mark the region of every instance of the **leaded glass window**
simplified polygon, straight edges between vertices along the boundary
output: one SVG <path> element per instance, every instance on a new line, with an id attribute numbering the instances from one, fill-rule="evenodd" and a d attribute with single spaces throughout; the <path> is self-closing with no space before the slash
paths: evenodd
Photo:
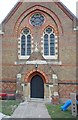
<path id="1" fill-rule="evenodd" d="M 30 19 L 30 23 L 34 26 L 41 26 L 44 22 L 44 16 L 40 13 L 36 13 L 32 15 Z"/>
<path id="2" fill-rule="evenodd" d="M 49 48 L 48 39 L 48 35 L 46 33 L 44 36 L 44 55 L 48 55 L 49 53 Z"/>
<path id="3" fill-rule="evenodd" d="M 29 56 L 31 53 L 31 37 L 30 30 L 28 28 L 24 28 L 23 32 L 22 30 L 21 39 L 21 56 Z"/>
<path id="4" fill-rule="evenodd" d="M 54 34 L 50 34 L 50 55 L 55 55 L 55 38 Z"/>
<path id="5" fill-rule="evenodd" d="M 55 55 L 55 35 L 53 29 L 50 27 L 49 27 L 45 29 L 44 34 L 44 55 L 47 56 L 51 56 Z"/>
<path id="6" fill-rule="evenodd" d="M 25 35 L 22 35 L 21 40 L 21 55 L 25 55 Z"/>

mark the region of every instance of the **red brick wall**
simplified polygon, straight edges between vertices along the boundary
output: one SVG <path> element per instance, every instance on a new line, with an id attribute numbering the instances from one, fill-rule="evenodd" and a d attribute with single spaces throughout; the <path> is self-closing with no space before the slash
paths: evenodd
<path id="1" fill-rule="evenodd" d="M 6 80 L 7 81 L 9 80 L 16 81 L 16 77 L 19 72 L 21 71 L 22 77 L 23 82 L 27 72 L 34 70 L 35 65 L 25 65 L 27 64 L 19 65 L 15 65 L 15 61 L 19 62 L 21 61 L 26 62 L 26 60 L 19 60 L 18 57 L 18 38 L 20 35 L 21 30 L 25 27 L 28 27 L 31 31 L 32 35 L 34 39 L 33 40 L 34 42 L 37 41 L 39 42 L 38 50 L 39 49 L 41 53 L 42 48 L 41 45 L 41 38 L 43 34 L 43 30 L 49 25 L 52 26 L 55 31 L 55 32 L 58 37 L 58 59 L 56 60 L 46 60 L 50 62 L 55 61 L 57 62 L 60 61 L 62 62 L 62 65 L 39 65 L 38 68 L 40 70 L 46 75 L 48 80 L 50 84 L 53 83 L 52 78 L 52 76 L 53 72 L 57 74 L 59 83 L 61 82 L 59 81 L 66 82 L 64 81 L 69 82 L 70 80 L 74 82 L 76 81 L 76 33 L 77 32 L 73 31 L 73 20 L 61 9 L 54 3 L 53 2 L 51 3 L 25 3 L 21 4 L 19 8 L 10 18 L 11 19 L 5 20 L 5 22 L 3 24 L 3 30 L 5 34 L 4 33 L 3 37 L 2 48 L 3 46 L 2 53 L 2 61 L 3 65 L 2 70 L 2 80 Z M 46 18 L 45 22 L 41 27 L 37 28 L 34 27 L 29 24 L 29 18 L 34 12 L 38 12 L 38 11 L 42 13 Z M 59 84 L 59 91 L 60 97 L 69 97 L 70 92 L 72 92 L 76 91 L 76 85 L 69 85 Z M 3 85 L 3 89 L 10 91 L 15 89 L 15 83 L 3 83 L 6 85 Z M 33 60 L 35 57 L 36 56 L 33 56 Z M 25 18 L 25 19 L 22 18 L 26 17 Z"/>
<path id="2" fill-rule="evenodd" d="M 60 98 L 70 98 L 70 93 L 71 93 L 75 92 L 76 94 L 76 85 L 66 84 L 68 85 L 62 84 L 60 84 L 59 87 L 59 94 Z"/>

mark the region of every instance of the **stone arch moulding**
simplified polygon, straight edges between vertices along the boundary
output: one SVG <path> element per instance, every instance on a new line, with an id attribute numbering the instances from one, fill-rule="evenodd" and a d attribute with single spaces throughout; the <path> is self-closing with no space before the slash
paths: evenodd
<path id="1" fill-rule="evenodd" d="M 14 34 L 15 32 L 18 37 L 18 35 L 19 27 L 22 22 L 28 15 L 34 11 L 38 10 L 44 12 L 49 15 L 52 19 L 54 19 L 55 22 L 58 28 L 58 32 L 59 31 L 61 32 L 58 34 L 63 34 L 63 29 L 62 24 L 60 20 L 56 14 L 54 12 L 47 8 L 43 6 L 39 5 L 34 5 L 36 6 L 33 6 L 26 10 L 20 15 L 15 24 L 14 29 Z"/>
<path id="2" fill-rule="evenodd" d="M 43 79 L 44 83 L 48 83 L 48 79 L 45 73 L 39 70 L 35 70 L 28 72 L 25 76 L 24 81 L 27 83 L 29 83 L 31 80 L 33 76 L 38 75 Z"/>

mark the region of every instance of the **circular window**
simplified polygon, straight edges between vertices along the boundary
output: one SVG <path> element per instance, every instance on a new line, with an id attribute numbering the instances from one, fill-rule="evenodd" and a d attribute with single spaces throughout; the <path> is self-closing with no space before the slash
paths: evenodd
<path id="1" fill-rule="evenodd" d="M 44 16 L 43 15 L 39 13 L 35 13 L 35 14 L 31 16 L 30 21 L 30 23 L 34 26 L 41 26 L 44 22 Z"/>
<path id="2" fill-rule="evenodd" d="M 46 30 L 46 32 L 50 34 L 52 32 L 52 28 L 48 27 Z"/>
<path id="3" fill-rule="evenodd" d="M 23 32 L 24 34 L 28 34 L 29 33 L 29 29 L 25 28 L 24 28 Z"/>

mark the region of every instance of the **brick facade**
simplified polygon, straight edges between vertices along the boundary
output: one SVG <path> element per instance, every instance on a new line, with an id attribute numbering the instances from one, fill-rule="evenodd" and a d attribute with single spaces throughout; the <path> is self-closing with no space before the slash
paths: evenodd
<path id="1" fill-rule="evenodd" d="M 2 36 L 2 84 L 2 90 L 8 92 L 15 92 L 16 90 L 17 76 L 17 74 L 21 74 L 21 84 L 26 84 L 24 91 L 24 96 L 26 97 L 31 93 L 28 93 L 29 88 L 28 87 L 32 77 L 37 74 L 41 76 L 44 81 L 45 85 L 45 96 L 49 96 L 48 97 L 55 92 L 58 92 L 60 98 L 69 98 L 71 92 L 75 92 L 77 91 L 76 78 L 76 30 L 75 32 L 73 28 L 74 26 L 74 21 L 76 18 L 69 13 L 66 9 L 61 3 L 57 2 L 43 2 L 43 4 L 40 2 L 23 2 L 25 3 L 19 2 L 16 6 L 2 23 L 2 30 L 4 33 Z M 43 52 L 43 46 L 42 41 L 43 33 L 44 29 L 48 26 L 51 26 L 53 29 L 57 37 L 57 59 L 45 59 L 42 54 Z M 29 28 L 31 32 L 32 36 L 32 51 L 33 51 L 29 59 L 19 59 L 19 54 L 20 48 L 18 47 L 20 43 L 20 39 L 19 41 L 21 31 L 26 27 Z M 39 12 L 45 16 L 45 22 L 42 26 L 38 27 L 33 27 L 29 22 L 30 17 L 36 12 Z M 46 86 L 53 85 L 53 80 L 52 75 L 56 73 L 58 82 L 57 88 L 53 87 L 50 92 Z M 35 52 L 35 44 L 33 44 L 37 41 L 38 43 L 38 52 Z M 37 72 L 35 68 L 36 60 L 38 65 Z"/>

